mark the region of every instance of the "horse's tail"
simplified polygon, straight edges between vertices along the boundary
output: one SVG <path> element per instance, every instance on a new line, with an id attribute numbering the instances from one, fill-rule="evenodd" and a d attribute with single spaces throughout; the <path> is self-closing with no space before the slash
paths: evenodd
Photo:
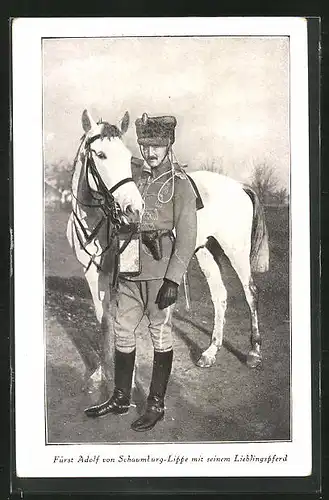
<path id="1" fill-rule="evenodd" d="M 254 272 L 267 272 L 269 269 L 269 252 L 268 233 L 265 218 L 264 210 L 256 193 L 250 186 L 244 186 L 243 189 L 251 199 L 253 204 L 253 219 L 251 241 L 250 261 L 251 265 L 251 270 Z"/>

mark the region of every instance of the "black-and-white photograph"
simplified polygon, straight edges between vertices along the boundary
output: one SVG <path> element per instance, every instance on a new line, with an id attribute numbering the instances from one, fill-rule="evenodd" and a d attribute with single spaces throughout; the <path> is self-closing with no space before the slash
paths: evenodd
<path id="1" fill-rule="evenodd" d="M 124 462 L 129 462 L 129 475 L 134 475 L 133 462 L 148 462 L 151 475 L 166 473 L 157 467 L 166 461 L 170 475 L 186 474 L 189 463 L 196 475 L 197 460 L 202 464 L 198 474 L 234 474 L 234 467 L 243 475 L 242 466 L 259 476 L 282 471 L 307 472 L 310 464 L 310 394 L 308 280 L 308 207 L 307 118 L 307 81 L 302 72 L 307 54 L 302 35 L 299 39 L 274 23 L 260 30 L 260 20 L 248 31 L 245 19 L 240 28 L 215 31 L 212 23 L 203 32 L 192 28 L 164 30 L 159 21 L 155 30 L 128 27 L 90 32 L 67 20 L 60 25 L 53 20 L 55 28 L 39 30 L 38 56 L 29 64 L 38 78 L 31 96 L 40 97 L 35 115 L 29 112 L 30 125 L 35 127 L 38 186 L 43 188 L 40 200 L 32 200 L 30 210 L 39 210 L 35 223 L 43 229 L 33 248 L 42 243 L 42 275 L 34 274 L 38 292 L 31 291 L 31 299 L 40 306 L 31 373 L 38 395 L 38 446 L 44 446 L 51 476 L 76 474 L 81 461 L 83 475 L 104 474 L 104 460 L 111 462 L 110 476 L 124 474 Z M 306 455 L 301 467 L 286 451 L 297 443 Z M 22 376 L 16 414 L 21 415 L 25 400 Z M 23 359 L 25 340 L 17 333 L 17 359 Z M 16 286 L 17 304 L 23 305 L 20 288 Z M 295 185 L 298 167 L 300 203 Z M 295 19 L 298 30 L 304 34 L 302 23 Z M 18 443 L 24 428 L 18 424 Z"/>
<path id="2" fill-rule="evenodd" d="M 47 438 L 49 443 L 148 441 L 257 441 L 290 440 L 289 209 L 289 37 L 206 37 L 156 37 L 43 39 L 43 89 L 45 200 L 45 268 L 47 363 Z"/>

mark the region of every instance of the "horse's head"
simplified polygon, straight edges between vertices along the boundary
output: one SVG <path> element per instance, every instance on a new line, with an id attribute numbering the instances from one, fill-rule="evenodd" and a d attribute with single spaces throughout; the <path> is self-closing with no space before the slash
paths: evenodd
<path id="1" fill-rule="evenodd" d="M 127 130 L 129 125 L 129 114 L 126 112 L 119 125 L 111 125 L 106 122 L 95 122 L 87 110 L 84 110 L 82 116 L 82 126 L 85 133 L 85 140 L 84 142 L 85 152 L 91 155 L 98 172 L 107 189 L 112 193 L 115 200 L 119 205 L 123 213 L 142 213 L 144 204 L 136 185 L 131 178 L 131 154 L 122 141 L 122 137 Z"/>

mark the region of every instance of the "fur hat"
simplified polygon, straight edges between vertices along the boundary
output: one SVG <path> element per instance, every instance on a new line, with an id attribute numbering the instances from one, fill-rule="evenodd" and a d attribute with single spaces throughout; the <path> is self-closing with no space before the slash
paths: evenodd
<path id="1" fill-rule="evenodd" d="M 167 146 L 175 141 L 175 128 L 177 122 L 175 116 L 148 117 L 147 113 L 143 113 L 142 117 L 137 119 L 135 122 L 138 144 L 146 146 Z"/>

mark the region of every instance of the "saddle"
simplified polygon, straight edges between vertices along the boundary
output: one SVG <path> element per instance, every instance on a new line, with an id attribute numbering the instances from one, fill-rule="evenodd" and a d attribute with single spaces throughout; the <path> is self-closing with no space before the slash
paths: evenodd
<path id="1" fill-rule="evenodd" d="M 189 180 L 189 181 L 191 184 L 196 196 L 196 210 L 198 210 L 204 208 L 204 205 L 200 194 L 194 180 L 187 174 L 186 175 Z"/>

